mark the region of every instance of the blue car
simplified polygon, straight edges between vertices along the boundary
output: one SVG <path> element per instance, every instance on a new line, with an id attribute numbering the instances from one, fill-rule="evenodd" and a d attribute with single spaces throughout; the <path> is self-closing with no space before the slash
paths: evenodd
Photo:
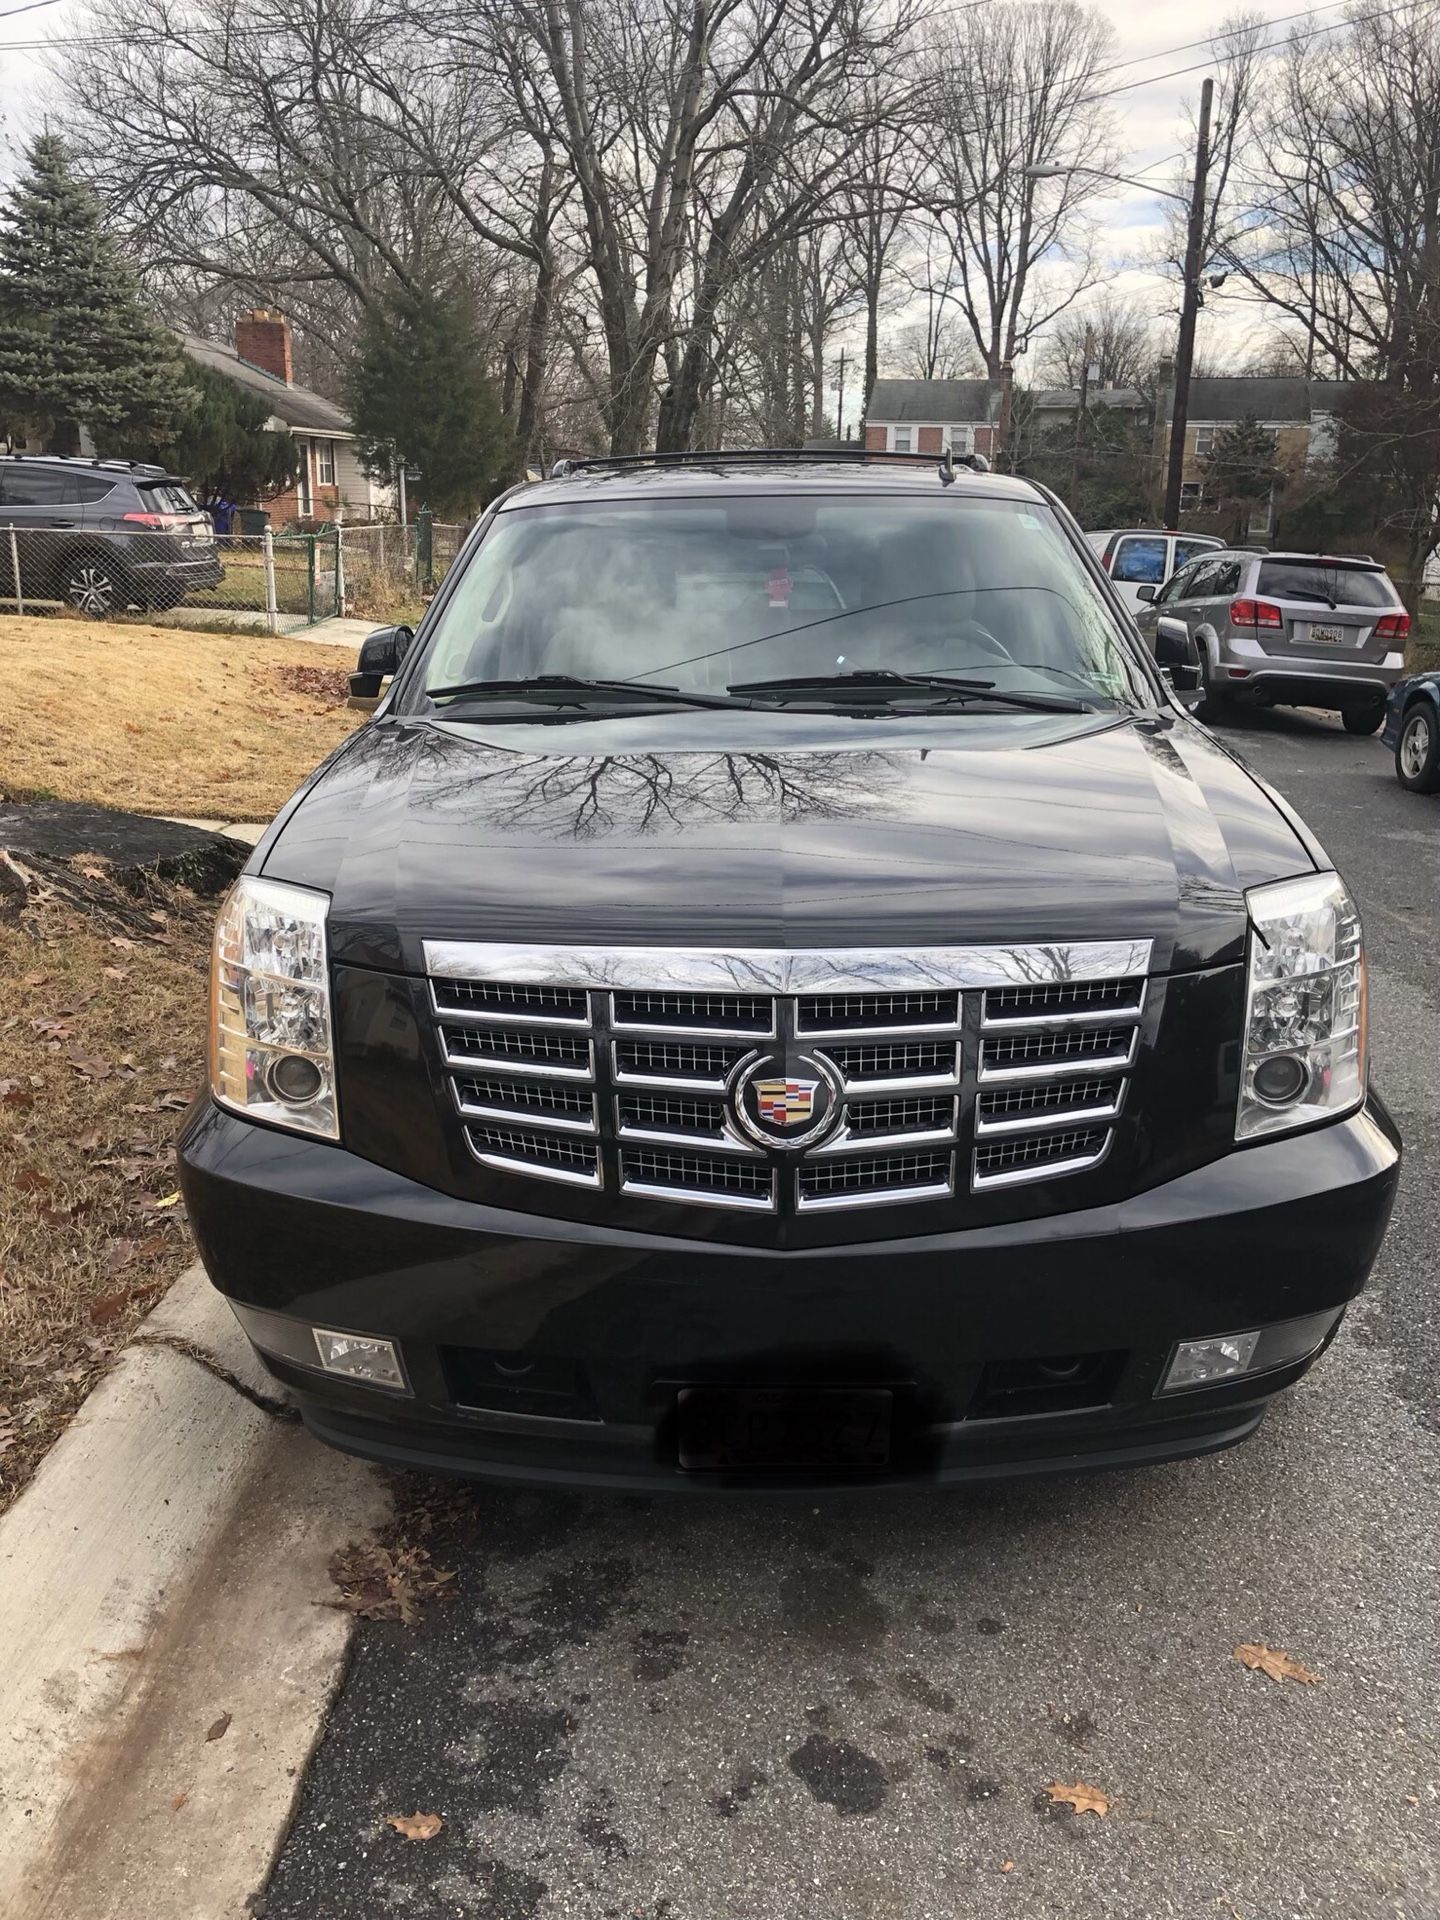
<path id="1" fill-rule="evenodd" d="M 1394 750 L 1397 778 L 1403 786 L 1420 793 L 1440 792 L 1440 670 L 1428 670 L 1399 681 L 1388 694 L 1382 740 Z"/>

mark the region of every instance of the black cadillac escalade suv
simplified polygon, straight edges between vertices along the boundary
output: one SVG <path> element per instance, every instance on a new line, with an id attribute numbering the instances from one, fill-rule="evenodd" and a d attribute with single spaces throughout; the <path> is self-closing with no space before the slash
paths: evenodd
<path id="1" fill-rule="evenodd" d="M 319 1436 L 380 1460 L 501 1477 L 657 1488 L 943 1481 L 1189 1455 L 1240 1441 L 1325 1347 L 1376 1256 L 1397 1180 L 1398 1135 L 1367 1083 L 1364 956 L 1355 905 L 1306 828 L 1173 695 L 1196 678 L 1185 635 L 1161 629 L 1161 673 L 1064 508 L 1039 486 L 968 466 L 834 454 L 595 461 L 504 496 L 476 529 L 417 633 L 385 629 L 364 648 L 356 692 L 389 693 L 279 815 L 221 913 L 215 945 L 211 1085 L 182 1132 L 183 1185 L 209 1273 Z"/>

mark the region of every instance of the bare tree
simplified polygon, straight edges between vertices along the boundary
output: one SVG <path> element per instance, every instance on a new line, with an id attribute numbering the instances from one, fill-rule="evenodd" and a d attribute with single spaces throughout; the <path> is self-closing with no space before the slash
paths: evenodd
<path id="1" fill-rule="evenodd" d="M 926 318 L 899 329 L 887 345 L 885 364 L 903 377 L 950 380 L 985 376 L 985 367 L 965 321 L 957 314 L 932 306 Z"/>
<path id="2" fill-rule="evenodd" d="M 1037 359 L 1036 372 L 1041 379 L 1064 387 L 1078 387 L 1087 361 L 1095 371 L 1091 379 L 1100 388 L 1142 388 L 1151 377 L 1155 360 L 1155 323 L 1149 309 L 1137 302 L 1109 292 L 1080 311 L 1077 307 L 1059 318 L 1046 336 Z"/>
<path id="3" fill-rule="evenodd" d="M 949 246 L 960 306 L 990 378 L 996 378 L 1029 338 L 1052 324 L 1094 278 L 1095 260 L 1082 216 L 1084 204 L 1098 189 L 1094 172 L 1114 165 L 1110 116 L 1097 96 L 1096 79 L 1114 37 L 1099 13 L 1072 0 L 1001 0 L 939 21 L 931 29 L 930 58 L 937 71 L 929 130 L 933 162 L 927 179 L 926 213 Z M 1043 165 L 1067 169 L 1059 178 L 1037 179 L 1028 170 Z"/>

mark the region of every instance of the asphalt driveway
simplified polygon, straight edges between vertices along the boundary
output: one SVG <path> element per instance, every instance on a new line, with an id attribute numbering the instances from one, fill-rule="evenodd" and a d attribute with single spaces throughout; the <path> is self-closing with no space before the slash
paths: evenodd
<path id="1" fill-rule="evenodd" d="M 1400 1203 L 1377 1276 L 1325 1361 L 1237 1452 L 1149 1471 L 958 1493 L 812 1502 L 673 1502 L 480 1492 L 476 1537 L 456 1561 L 455 1593 L 411 1627 L 367 1625 L 265 1899 L 264 1920 L 479 1916 L 486 1920 L 964 1920 L 998 1914 L 1113 1920 L 1225 1914 L 1251 1920 L 1436 1920 L 1440 1913 L 1440 1301 L 1440 1141 L 1435 1092 L 1440 1017 L 1440 802 L 1403 793 L 1378 742 L 1350 738 L 1328 719 L 1285 713 L 1226 731 L 1250 762 L 1297 804 L 1360 895 L 1370 940 L 1375 1074 L 1405 1133 L 1408 1154 Z M 1287 1647 L 1321 1682 L 1277 1684 L 1232 1658 L 1238 1641 Z M 1046 1782 L 1095 1784 L 1112 1803 L 1104 1819 L 1053 1805 Z M 411 1843 L 384 1822 L 420 1810 L 444 1817 L 438 1837 Z"/>

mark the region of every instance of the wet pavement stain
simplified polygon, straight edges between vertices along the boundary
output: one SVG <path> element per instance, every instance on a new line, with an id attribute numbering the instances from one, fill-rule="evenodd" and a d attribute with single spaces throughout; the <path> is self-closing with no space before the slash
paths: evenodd
<path id="1" fill-rule="evenodd" d="M 635 1567 L 629 1560 L 611 1559 L 583 1562 L 550 1572 L 513 1619 L 497 1611 L 492 1596 L 482 1592 L 471 1637 L 477 1671 L 488 1675 L 549 1660 L 563 1648 L 584 1646 L 610 1623 L 635 1578 Z"/>
<path id="2" fill-rule="evenodd" d="M 831 1567 L 800 1567 L 786 1574 L 780 1584 L 781 1614 L 787 1625 L 798 1633 L 831 1649 L 862 1651 L 878 1645 L 889 1631 L 890 1612 L 853 1573 L 836 1571 Z"/>
<path id="3" fill-rule="evenodd" d="M 769 1785 L 769 1776 L 759 1768 L 746 1764 L 737 1768 L 728 1792 L 710 1797 L 710 1805 L 720 1818 L 731 1819 L 737 1816 L 743 1807 L 759 1789 Z"/>
<path id="4" fill-rule="evenodd" d="M 938 1688 L 933 1685 L 920 1673 L 904 1672 L 893 1676 L 893 1684 L 896 1690 L 931 1712 L 946 1713 L 953 1711 L 957 1703 L 955 1695 L 947 1689 Z"/>
<path id="5" fill-rule="evenodd" d="M 1061 1715 L 1056 1724 L 1056 1730 L 1070 1745 L 1083 1750 L 1089 1739 L 1097 1730 L 1097 1724 L 1087 1710 L 1074 1714 Z"/>
<path id="6" fill-rule="evenodd" d="M 568 1741 L 576 1723 L 565 1709 L 548 1708 L 518 1700 L 491 1700 L 475 1704 L 469 1712 L 474 1726 L 461 1749 L 474 1764 L 467 1792 L 472 1807 L 480 1812 L 513 1811 L 539 1816 L 546 1791 L 569 1764 Z"/>
<path id="7" fill-rule="evenodd" d="M 886 1796 L 887 1778 L 879 1762 L 846 1740 L 833 1741 L 816 1732 L 789 1756 L 788 1765 L 816 1799 L 827 1802 L 843 1815 L 868 1815 L 878 1811 Z"/>
<path id="8" fill-rule="evenodd" d="M 636 1654 L 632 1667 L 633 1678 L 640 1681 L 657 1683 L 672 1677 L 685 1662 L 685 1651 L 691 1637 L 687 1630 L 642 1629 L 635 1637 L 634 1645 Z"/>
<path id="9" fill-rule="evenodd" d="M 998 1797 L 1002 1790 L 999 1783 L 985 1776 L 977 1776 L 969 1780 L 966 1790 L 967 1796 L 973 1802 L 982 1802 Z"/>
<path id="10" fill-rule="evenodd" d="M 608 1861 L 629 1859 L 630 1848 L 625 1838 L 610 1825 L 606 1815 L 604 1802 L 598 1800 L 586 1808 L 577 1825 L 578 1834 Z"/>

